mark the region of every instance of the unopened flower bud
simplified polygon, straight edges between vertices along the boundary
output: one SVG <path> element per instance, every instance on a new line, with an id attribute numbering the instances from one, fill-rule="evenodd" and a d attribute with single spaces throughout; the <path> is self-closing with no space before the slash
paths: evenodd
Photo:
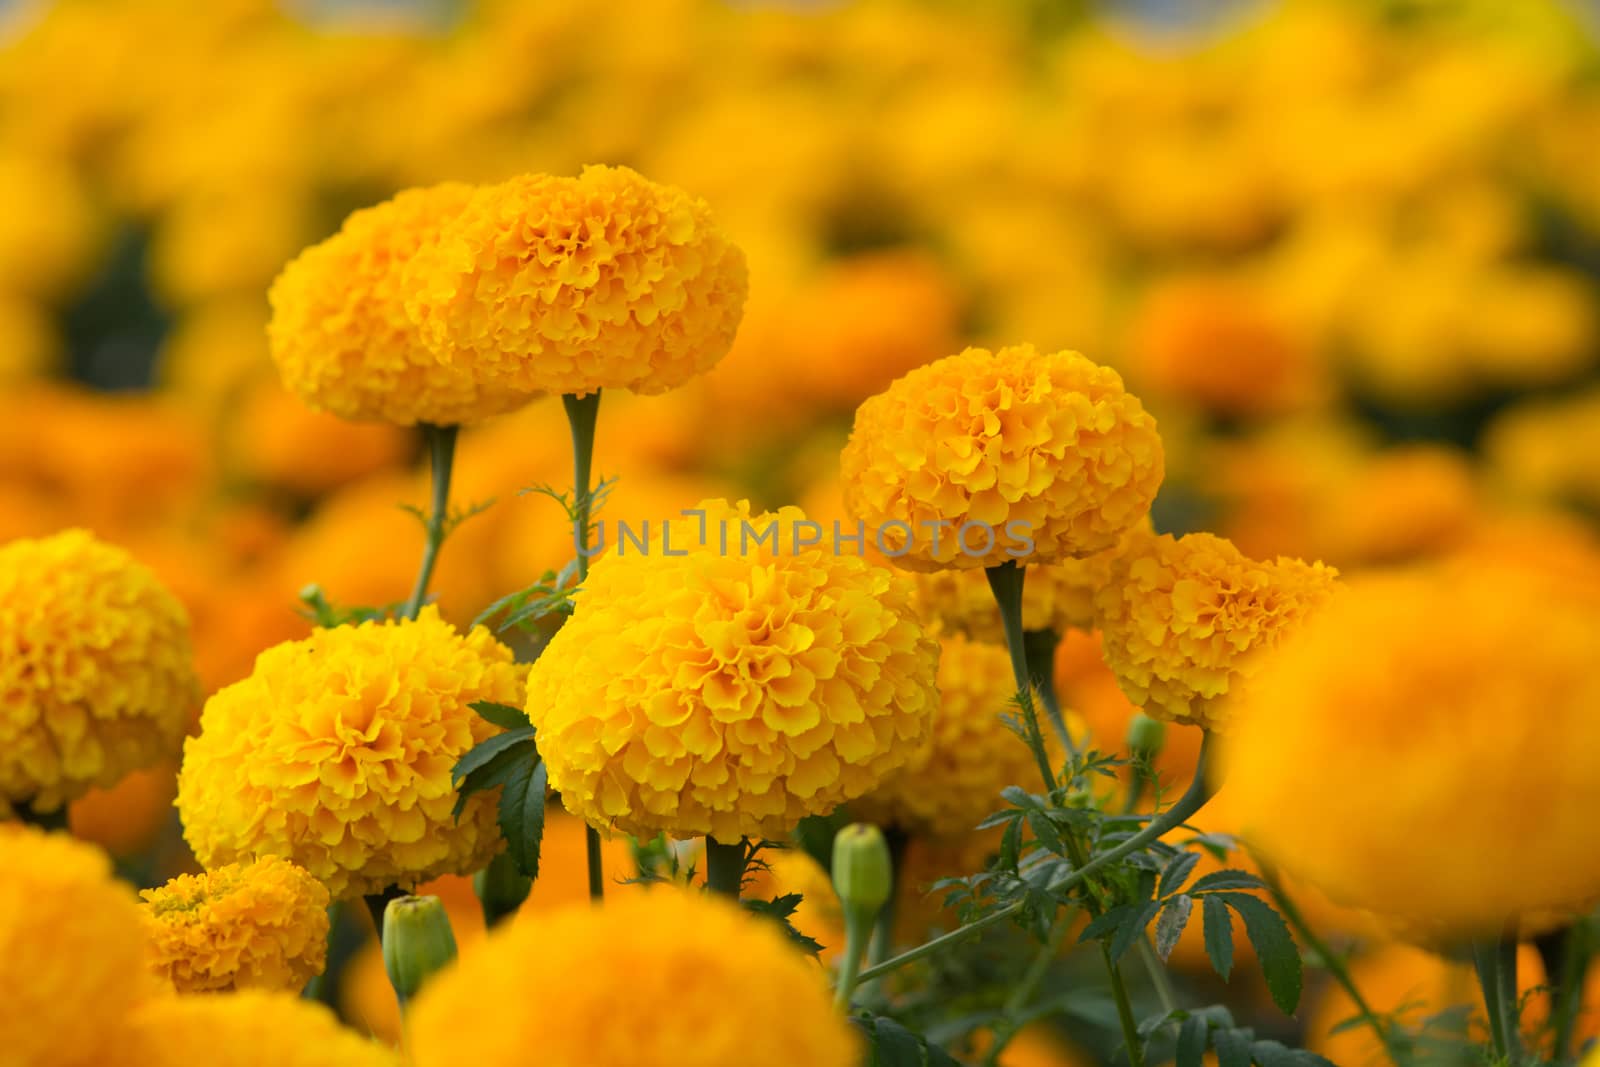
<path id="1" fill-rule="evenodd" d="M 456 958 L 457 949 L 448 916 L 439 898 L 435 896 L 404 896 L 389 902 L 384 913 L 382 950 L 386 971 L 402 1006 L 412 999 L 429 978 Z"/>
<path id="2" fill-rule="evenodd" d="M 1129 749 L 1132 753 L 1150 758 L 1160 753 L 1165 743 L 1166 724 L 1139 712 L 1130 722 L 1126 738 Z"/>
<path id="3" fill-rule="evenodd" d="M 530 894 L 534 881 L 519 870 L 508 852 L 502 851 L 490 864 L 474 876 L 474 888 L 482 907 L 487 926 L 492 928 L 515 913 Z"/>
<path id="4" fill-rule="evenodd" d="M 871 923 L 890 898 L 893 884 L 892 862 L 887 844 L 880 830 L 875 825 L 856 823 L 842 828 L 835 837 L 833 845 L 832 871 L 833 883 L 848 920 L 855 916 L 865 923 Z"/>

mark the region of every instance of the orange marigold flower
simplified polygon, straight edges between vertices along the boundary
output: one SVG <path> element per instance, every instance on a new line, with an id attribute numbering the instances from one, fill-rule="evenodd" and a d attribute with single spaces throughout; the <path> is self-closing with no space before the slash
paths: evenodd
<path id="1" fill-rule="evenodd" d="M 207 1067 L 402 1067 L 398 1053 L 343 1027 L 325 1006 L 288 993 L 246 990 L 224 996 L 161 997 L 144 1004 L 132 1015 L 132 1047 L 138 1054 L 130 1061 L 144 1067 L 190 1067 L 201 1050 Z"/>
<path id="2" fill-rule="evenodd" d="M 860 406 L 841 464 L 845 508 L 900 566 L 914 570 L 987 567 L 1012 561 L 1045 563 L 1104 551 L 1146 516 L 1164 472 L 1164 455 L 1155 423 L 1115 373 L 1073 352 L 1042 354 L 1026 343 L 992 352 L 975 347 L 915 370 Z"/>

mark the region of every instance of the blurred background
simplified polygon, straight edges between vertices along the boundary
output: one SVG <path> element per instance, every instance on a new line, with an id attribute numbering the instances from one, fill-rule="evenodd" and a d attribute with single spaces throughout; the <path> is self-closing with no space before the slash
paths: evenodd
<path id="1" fill-rule="evenodd" d="M 403 504 L 422 504 L 425 483 L 413 432 L 313 414 L 280 387 L 265 349 L 266 287 L 285 262 L 356 209 L 416 184 L 621 163 L 704 196 L 751 261 L 751 302 L 734 351 L 710 376 L 663 398 L 606 397 L 596 471 L 616 479 L 607 518 L 660 518 L 711 494 L 802 505 L 823 521 L 838 516 L 837 457 L 855 405 L 913 366 L 975 344 L 1072 348 L 1118 368 L 1161 421 L 1171 469 L 1155 515 L 1162 530 L 1215 529 L 1255 556 L 1298 555 L 1356 570 L 1492 542 L 1511 552 L 1557 553 L 1590 540 L 1600 503 L 1600 67 L 1593 9 L 1551 0 L 1382 0 L 1101 4 L 1063 0 L 865 0 L 851 3 L 684 0 L 274 3 L 270 0 L 61 0 L 0 6 L 0 540 L 84 525 L 153 565 L 190 607 L 207 690 L 244 676 L 259 650 L 307 631 L 296 591 L 315 580 L 338 605 L 395 603 L 407 595 L 424 538 Z M 488 505 L 446 544 L 436 584 L 445 612 L 458 622 L 566 560 L 569 536 L 555 502 L 517 490 L 571 479 L 565 422 L 552 403 L 466 432 L 457 463 L 456 503 Z M 121 855 L 130 877 L 149 883 L 188 863 L 170 811 L 172 772 L 166 767 L 75 804 L 74 826 Z M 1081 634 L 1063 644 L 1064 689 L 1115 745 L 1129 713 Z"/>

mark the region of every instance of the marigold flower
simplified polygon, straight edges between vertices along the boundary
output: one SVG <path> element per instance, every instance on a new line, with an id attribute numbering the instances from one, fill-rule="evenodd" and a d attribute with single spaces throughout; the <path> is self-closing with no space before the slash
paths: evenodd
<path id="1" fill-rule="evenodd" d="M 1252 561 L 1226 540 L 1203 532 L 1180 537 L 1147 533 L 1131 536 L 1113 569 L 1112 579 L 1095 597 L 1106 660 L 1130 700 L 1152 717 L 1216 728 L 1225 724 L 1227 712 L 1217 701 L 1239 681 L 1257 671 L 1260 651 L 1271 647 L 1331 595 L 1338 572 L 1320 563 L 1309 564 L 1282 556 L 1272 563 Z"/>
<path id="2" fill-rule="evenodd" d="M 497 1067 L 526 1063 L 529 1049 L 537 1049 L 542 1063 L 599 1067 L 664 1067 L 683 1063 L 688 1049 L 695 1067 L 746 1067 L 753 1054 L 774 1067 L 851 1067 L 860 1053 L 849 1025 L 832 1008 L 819 970 L 790 946 L 775 925 L 750 916 L 725 901 L 693 891 L 659 888 L 607 902 L 603 909 L 581 904 L 505 926 L 422 991 L 410 1016 L 409 1038 L 416 1067 L 441 1067 L 463 1063 Z M 628 975 L 626 1010 L 618 1010 L 618 975 Z M 501 1011 L 483 993 L 493 989 L 514 1011 Z"/>
<path id="3" fill-rule="evenodd" d="M 258 988 L 295 992 L 323 970 L 327 950 L 329 894 L 324 886 L 303 869 L 276 856 L 266 856 L 250 864 L 229 864 L 199 875 L 180 875 L 159 888 L 142 891 L 144 923 L 152 944 L 151 968 L 181 993 Z"/>
<path id="4" fill-rule="evenodd" d="M 529 675 L 527 711 L 538 733 L 550 780 L 568 808 L 598 827 L 613 826 L 639 836 L 779 837 L 806 815 L 824 813 L 869 791 L 908 759 L 926 736 L 934 709 L 937 647 L 915 620 L 908 581 L 858 556 L 795 543 L 812 533 L 798 507 L 753 516 L 747 504 L 713 500 L 698 505 L 705 519 L 685 518 L 657 528 L 661 538 L 648 555 L 619 548 L 596 560 L 576 601 L 576 611 L 549 644 Z"/>
<path id="5" fill-rule="evenodd" d="M 1286 869 L 1317 886 L 1338 902 L 1369 909 L 1431 937 L 1497 933 L 1511 918 L 1584 908 L 1600 898 L 1600 856 L 1593 847 L 1591 815 L 1600 797 L 1592 756 L 1600 745 L 1600 723 L 1593 714 L 1600 692 L 1593 666 L 1600 651 L 1600 600 L 1593 585 L 1574 585 L 1549 569 L 1501 563 L 1475 556 L 1452 566 L 1363 580 L 1329 604 L 1271 658 L 1243 696 L 1224 764 L 1243 832 Z"/>
<path id="6" fill-rule="evenodd" d="M 665 392 L 708 370 L 729 351 L 748 289 L 744 256 L 715 225 L 707 204 L 676 188 L 652 183 L 628 168 L 589 166 L 576 178 L 531 174 L 479 190 L 412 262 L 407 273 L 407 309 L 441 360 L 488 384 L 523 391 L 583 394 L 606 388 L 624 388 L 645 394 Z"/>
<path id="7" fill-rule="evenodd" d="M 450 769 L 468 750 L 498 731 L 468 705 L 478 700 L 517 705 L 523 701 L 522 669 L 513 663 L 512 652 L 480 627 L 462 636 L 429 605 L 418 618 L 317 630 L 307 639 L 280 644 L 261 654 L 251 676 L 212 695 L 201 716 L 201 733 L 186 742 L 177 801 L 191 848 L 209 867 L 269 855 L 284 855 L 322 881 L 336 900 L 374 893 L 394 884 L 404 888 L 442 874 L 471 872 L 486 863 L 501 846 L 492 797 L 474 796 L 458 820 L 451 814 L 456 797 Z"/>
<path id="8" fill-rule="evenodd" d="M 340 1025 L 331 1011 L 321 1004 L 286 993 L 246 990 L 225 996 L 160 997 L 141 1006 L 132 1016 L 133 1043 L 141 1067 L 188 1067 L 195 1062 L 197 1051 L 202 1050 L 207 1067 L 402 1067 L 399 1054 Z"/>
<path id="9" fill-rule="evenodd" d="M 899 566 L 914 570 L 987 567 L 1012 561 L 1047 563 L 1064 558 L 1088 556 L 1113 546 L 1122 534 L 1145 517 L 1164 473 L 1163 448 L 1154 422 L 1114 372 L 1070 351 L 1044 355 L 1026 343 L 992 352 L 975 347 L 915 370 L 860 406 L 841 464 L 845 508 L 862 523 Z"/>
<path id="10" fill-rule="evenodd" d="M 7 823 L 0 826 L 0 956 L 0 1043 L 6 1063 L 15 1067 L 69 1067 L 115 1061 L 109 1054 L 118 1040 L 114 1025 L 144 991 L 141 985 L 144 947 L 133 891 L 112 878 L 110 862 L 103 853 L 64 834 L 49 834 Z"/>
<path id="11" fill-rule="evenodd" d="M 531 399 L 527 391 L 489 387 L 465 365 L 442 363 L 422 341 L 405 312 L 404 267 L 471 198 L 473 187 L 460 183 L 445 183 L 406 191 L 385 203 L 353 213 L 337 234 L 299 254 L 275 280 L 268 296 L 274 312 L 268 330 L 272 354 L 287 387 L 311 406 L 349 419 L 385 421 L 405 425 L 423 422 L 444 425 L 467 423 L 517 408 Z"/>
<path id="12" fill-rule="evenodd" d="M 71 530 L 47 538 L 15 541 L 0 547 L 0 800 L 27 801 L 37 810 L 52 810 L 98 786 L 110 786 L 129 772 L 175 756 L 199 695 L 186 612 L 178 600 L 123 549 L 98 541 L 85 530 Z"/>

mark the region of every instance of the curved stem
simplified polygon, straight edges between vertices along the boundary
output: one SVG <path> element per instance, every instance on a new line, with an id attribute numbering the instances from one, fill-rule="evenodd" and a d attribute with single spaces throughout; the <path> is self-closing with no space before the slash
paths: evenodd
<path id="1" fill-rule="evenodd" d="M 841 1013 L 848 1012 L 853 994 L 860 978 L 861 968 L 869 939 L 870 925 L 857 922 L 847 922 L 845 948 L 834 996 L 835 1009 Z"/>
<path id="2" fill-rule="evenodd" d="M 1508 1063 L 1514 1065 L 1519 1062 L 1521 1053 L 1517 985 L 1516 936 L 1513 928 L 1497 940 L 1487 940 L 1474 943 L 1472 947 L 1475 968 L 1484 997 L 1494 1050 Z"/>
<path id="3" fill-rule="evenodd" d="M 747 844 L 744 838 L 734 844 L 723 844 L 707 836 L 706 841 L 706 885 L 709 890 L 737 900 L 741 893 L 745 869 Z"/>
<path id="4" fill-rule="evenodd" d="M 1017 697 L 1022 713 L 1028 743 L 1034 754 L 1048 791 L 1053 794 L 1057 786 L 1032 699 L 1033 683 L 1028 666 L 1027 645 L 1022 625 L 1022 597 L 1025 569 L 1014 560 L 1003 564 L 986 568 L 985 573 L 1000 611 L 1018 693 Z"/>
<path id="5" fill-rule="evenodd" d="M 1076 884 L 1088 876 L 1157 840 L 1167 833 L 1179 827 L 1203 807 L 1215 792 L 1208 782 L 1213 746 L 1212 736 L 1208 731 L 1203 737 L 1195 774 L 1186 792 L 1169 808 L 1153 817 L 1145 828 L 1111 849 L 1096 856 L 1057 887 L 1058 891 Z"/>
<path id="6" fill-rule="evenodd" d="M 1023 903 L 1019 901 L 993 912 L 974 922 L 943 935 L 881 963 L 867 968 L 859 974 L 858 981 L 864 983 L 892 972 L 900 967 L 958 944 L 993 926 L 1008 920 L 1023 909 Z"/>
<path id="7" fill-rule="evenodd" d="M 562 398 L 570 429 L 573 443 L 575 493 L 572 514 L 580 585 L 587 576 L 589 532 L 591 505 L 591 475 L 595 435 L 601 394 L 598 390 L 583 396 L 568 394 Z M 604 893 L 603 860 L 599 833 L 591 826 L 586 828 L 586 848 L 589 894 L 592 900 L 602 900 Z"/>
<path id="8" fill-rule="evenodd" d="M 423 424 L 421 428 L 429 451 L 432 488 L 430 510 L 424 520 L 426 537 L 422 562 L 410 597 L 405 606 L 403 618 L 415 619 L 424 602 L 441 546 L 448 532 L 448 500 L 458 427 Z"/>
<path id="9" fill-rule="evenodd" d="M 1118 967 L 1111 954 L 1108 941 L 1102 940 L 1100 944 L 1103 960 L 1110 978 L 1130 1067 L 1143 1067 L 1144 1061 L 1142 1044 L 1125 985 L 1121 978 Z"/>

